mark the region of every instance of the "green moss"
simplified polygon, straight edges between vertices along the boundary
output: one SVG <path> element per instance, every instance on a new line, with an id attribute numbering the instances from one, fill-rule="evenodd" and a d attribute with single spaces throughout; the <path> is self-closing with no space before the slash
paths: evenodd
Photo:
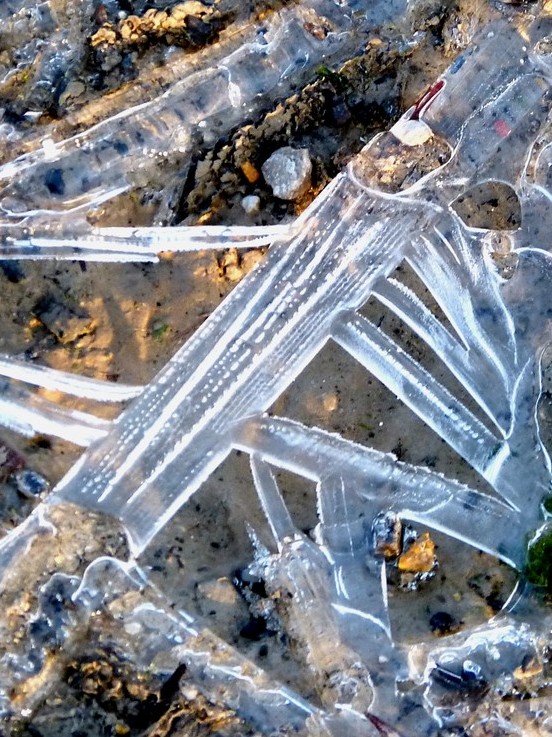
<path id="1" fill-rule="evenodd" d="M 552 496 L 546 496 L 542 501 L 542 507 L 544 514 L 546 518 L 551 518 L 552 516 Z"/>
<path id="2" fill-rule="evenodd" d="M 548 593 L 552 595 L 552 525 L 545 525 L 536 533 L 529 543 L 527 551 L 526 574 L 528 580 L 536 586 L 546 588 Z"/>
<path id="3" fill-rule="evenodd" d="M 346 84 L 346 79 L 343 74 L 332 70 L 324 65 L 320 65 L 316 70 L 316 74 L 322 79 L 327 80 L 332 83 L 337 91 L 341 91 L 345 88 Z"/>
<path id="4" fill-rule="evenodd" d="M 152 323 L 151 334 L 154 340 L 160 341 L 164 339 L 170 331 L 170 327 L 165 323 L 159 320 L 157 320 Z"/>
<path id="5" fill-rule="evenodd" d="M 362 429 L 368 432 L 372 432 L 373 430 L 373 426 L 366 423 L 360 422 L 358 422 L 358 426 Z"/>

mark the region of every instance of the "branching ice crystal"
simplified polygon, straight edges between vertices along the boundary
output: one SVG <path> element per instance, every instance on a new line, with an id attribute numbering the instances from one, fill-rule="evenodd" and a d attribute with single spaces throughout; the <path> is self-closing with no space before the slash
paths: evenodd
<path id="1" fill-rule="evenodd" d="M 509 25 L 493 26 L 389 132 L 374 138 L 271 248 L 269 252 L 144 390 L 128 387 L 112 398 L 121 401 L 138 394 L 113 424 L 94 426 L 91 417 L 71 416 L 88 450 L 31 518 L 2 543 L 3 566 L 15 565 L 22 548 L 52 531 L 49 517 L 71 503 L 120 519 L 127 534 L 132 556 L 137 556 L 235 448 L 250 454 L 252 479 L 272 535 L 276 553 L 258 549 L 257 562 L 270 593 L 289 592 L 286 626 L 302 644 L 321 708 L 317 708 L 242 660 L 227 646 L 213 645 L 212 636 L 183 615 L 171 616 L 162 608 L 127 610 L 125 622 L 150 646 L 148 658 L 163 648 L 178 652 L 207 693 L 216 693 L 268 734 L 285 728 L 307 734 L 374 734 L 395 728 L 409 734 L 430 734 L 461 713 L 440 701 L 439 688 L 452 684 L 474 696 L 538 656 L 538 635 L 529 627 L 507 619 L 458 636 L 441 648 L 420 648 L 421 667 L 394 639 L 388 613 L 384 558 L 374 554 L 373 524 L 386 511 L 440 531 L 523 570 L 528 536 L 543 525 L 541 503 L 550 490 L 550 459 L 540 437 L 536 410 L 541 392 L 541 358 L 548 343 L 549 297 L 552 262 L 549 253 L 550 59 L 542 42 L 551 20 L 544 15 L 522 34 Z M 493 488 L 494 496 L 315 427 L 265 413 L 329 340 L 335 341 L 402 400 Z M 498 183 L 511 187 L 521 202 L 522 228 L 507 234 L 467 226 L 457 211 L 461 196 L 475 188 Z M 465 395 L 459 397 L 360 310 L 372 296 L 408 326 L 456 378 Z M 319 524 L 312 538 L 297 528 L 281 494 L 273 468 L 285 469 L 316 483 Z M 104 582 L 123 588 L 137 585 L 133 566 L 108 559 L 91 564 L 72 600 L 94 610 L 104 603 Z M 428 289 L 444 317 L 439 318 L 412 288 L 393 274 L 403 262 Z M 123 242 L 151 246 L 150 233 L 118 232 Z M 10 662 L 4 657 L 1 685 L 9 702 Z M 35 414 L 46 421 L 51 408 L 37 404 Z M 65 385 L 85 397 L 89 384 Z M 16 424 L 18 414 L 8 406 L 4 414 Z M 224 668 L 217 663 L 222 651 L 229 660 Z M 210 233 L 219 244 L 221 232 Z"/>

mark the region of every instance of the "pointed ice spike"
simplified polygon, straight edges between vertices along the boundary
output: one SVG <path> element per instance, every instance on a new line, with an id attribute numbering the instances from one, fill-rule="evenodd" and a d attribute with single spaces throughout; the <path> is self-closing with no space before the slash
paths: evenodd
<path id="1" fill-rule="evenodd" d="M 101 228 L 93 230 L 85 230 L 76 236 L 69 231 L 65 236 L 62 231 L 49 237 L 40 235 L 40 229 L 36 235 L 8 237 L 5 228 L 6 240 L 1 249 L 2 257 L 26 259 L 50 258 L 92 261 L 117 262 L 156 261 L 159 253 L 166 251 L 175 253 L 209 249 L 240 248 L 256 248 L 268 245 L 276 239 L 284 238 L 291 234 L 292 225 L 270 225 L 266 226 L 188 226 L 132 228 L 126 227 Z"/>
<path id="2" fill-rule="evenodd" d="M 315 481 L 345 477 L 357 496 L 367 501 L 361 511 L 364 519 L 374 516 L 381 510 L 392 509 L 406 519 L 426 525 L 485 551 L 519 569 L 523 568 L 525 556 L 525 527 L 517 512 L 510 506 L 428 469 L 396 461 L 394 456 L 347 441 L 339 436 L 283 418 L 263 416 L 249 420 L 239 429 L 236 440 L 237 447 L 249 453 L 259 453 L 274 466 L 300 474 Z M 329 496 L 325 486 L 325 494 L 320 490 L 320 515 L 328 520 L 327 534 L 334 535 L 330 523 L 335 497 Z M 345 528 L 345 538 L 352 547 L 352 528 Z M 347 500 L 342 497 L 341 507 Z"/>
<path id="3" fill-rule="evenodd" d="M 293 539 L 296 533 L 296 529 L 285 505 L 276 481 L 270 467 L 256 455 L 251 455 L 251 469 L 256 489 L 265 514 L 275 539 L 280 547 L 284 539 Z"/>
<path id="4" fill-rule="evenodd" d="M 294 225 L 284 225 L 276 224 L 263 226 L 203 226 L 199 225 L 189 226 L 128 228 L 99 228 L 92 233 L 100 242 L 112 240 L 114 247 L 119 243 L 128 243 L 136 247 L 142 245 L 153 252 L 170 251 L 174 252 L 212 248 L 219 249 L 234 247 L 250 248 L 268 245 L 278 239 L 284 239 L 291 234 Z"/>
<path id="5" fill-rule="evenodd" d="M 137 397 L 142 392 L 143 387 L 88 378 L 72 373 L 37 365 L 5 354 L 0 354 L 0 376 L 3 376 L 54 391 L 58 391 L 75 396 L 102 402 L 122 402 Z"/>
<path id="6" fill-rule="evenodd" d="M 0 384 L 0 424 L 25 436 L 31 437 L 36 434 L 50 435 L 61 438 L 77 445 L 85 447 L 107 435 L 112 426 L 111 422 L 80 411 L 63 408 L 52 402 L 21 387 L 17 387 L 9 380 L 4 379 Z"/>

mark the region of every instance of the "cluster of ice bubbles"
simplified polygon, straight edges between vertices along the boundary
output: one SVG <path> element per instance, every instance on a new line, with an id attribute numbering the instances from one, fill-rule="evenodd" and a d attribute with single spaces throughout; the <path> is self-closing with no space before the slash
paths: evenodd
<path id="1" fill-rule="evenodd" d="M 515 692 L 515 673 L 534 671 L 531 694 L 546 687 L 546 637 L 551 618 L 540 609 L 536 625 L 531 596 L 550 581 L 548 511 L 551 460 L 541 440 L 537 409 L 542 390 L 542 357 L 548 345 L 551 279 L 550 92 L 552 65 L 546 43 L 552 19 L 544 12 L 522 31 L 507 23 L 489 27 L 421 100 L 389 132 L 376 136 L 290 227 L 273 229 L 210 228 L 80 230 L 80 209 L 132 185 L 122 178 L 123 162 L 146 137 L 153 147 L 173 129 L 188 135 L 190 125 L 215 114 L 174 89 L 152 104 L 46 151 L 28 155 L 1 168 L 6 254 L 22 257 L 152 258 L 156 251 L 274 241 L 265 257 L 145 388 L 108 385 L 6 359 L 0 365 L 6 380 L 1 409 L 5 423 L 16 429 L 61 434 L 87 448 L 78 462 L 28 520 L 1 543 L 4 597 L 23 564 L 25 549 L 41 550 L 76 505 L 119 519 L 129 540 L 130 562 L 104 557 L 92 562 L 81 578 L 55 573 L 41 591 L 45 603 L 50 589 L 73 604 L 58 622 L 58 638 L 69 640 L 81 617 L 148 585 L 134 560 L 235 449 L 249 454 L 253 482 L 272 537 L 271 550 L 256 542 L 255 570 L 271 595 L 289 595 L 284 620 L 302 649 L 317 698 L 312 701 L 284 686 L 186 614 L 171 612 L 166 599 L 152 590 L 149 603 L 118 608 L 122 630 L 135 636 L 128 646 L 137 664 L 187 665 L 187 677 L 210 698 L 221 701 L 260 732 L 325 735 L 428 734 L 466 722 L 482 694 L 492 705 L 486 716 L 498 726 L 507 724 L 499 700 Z M 381 537 L 396 519 L 414 521 L 484 551 L 526 575 L 503 612 L 488 624 L 441 641 L 403 648 L 393 637 L 387 602 L 386 557 L 381 554 Z M 265 413 L 331 339 L 397 396 L 473 468 L 493 491 L 488 493 L 316 427 Z M 296 8 L 288 18 L 283 10 L 275 38 L 238 49 L 209 73 L 210 83 L 227 91 L 208 98 L 237 111 L 236 95 L 251 101 L 258 94 L 245 83 L 268 74 L 275 85 L 285 77 L 289 39 L 311 44 L 314 57 L 320 42 L 306 36 Z M 466 225 L 454 206 L 463 194 L 489 185 L 512 188 L 521 209 L 521 226 L 506 234 Z M 454 376 L 471 402 L 461 399 L 359 309 L 373 297 L 407 326 Z M 108 401 L 131 401 L 113 423 L 60 408 L 15 387 L 14 379 Z M 274 469 L 287 471 L 316 483 L 318 524 L 312 536 L 299 530 L 283 499 Z M 40 648 L 53 644 L 35 641 L 8 648 L 1 662 L 0 681 L 6 718 L 14 711 L 13 688 L 41 668 Z M 433 311 L 395 270 L 404 263 L 431 294 L 441 312 Z M 63 186 L 52 192 L 52 166 Z M 50 227 L 51 212 L 66 212 Z"/>

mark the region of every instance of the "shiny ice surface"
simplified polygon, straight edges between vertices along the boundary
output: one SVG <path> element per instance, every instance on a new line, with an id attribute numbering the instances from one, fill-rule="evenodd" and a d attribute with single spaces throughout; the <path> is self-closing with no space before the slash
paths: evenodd
<path id="1" fill-rule="evenodd" d="M 396 734 L 393 729 L 429 734 L 455 716 L 440 703 L 439 688 L 446 682 L 475 689 L 502 679 L 535 652 L 538 632 L 507 617 L 424 654 L 418 671 L 393 637 L 388 615 L 385 563 L 372 549 L 372 525 L 381 512 L 392 511 L 489 553 L 522 571 L 528 536 L 544 523 L 540 504 L 550 491 L 550 459 L 541 439 L 536 409 L 541 393 L 541 359 L 548 342 L 551 266 L 549 226 L 550 60 L 542 41 L 550 29 L 544 16 L 522 35 L 507 23 L 487 29 L 470 50 L 456 60 L 437 85 L 392 130 L 373 139 L 285 233 L 279 233 L 265 259 L 241 283 L 112 424 L 93 429 L 90 417 L 72 417 L 89 447 L 38 512 L 3 542 L 1 553 L 7 566 L 31 537 L 48 532 L 48 509 L 70 502 L 120 519 L 136 557 L 235 448 L 250 454 L 252 478 L 277 551 L 270 553 L 258 546 L 257 561 L 270 591 L 291 591 L 288 617 L 304 647 L 320 705 L 314 706 L 230 654 L 224 669 L 198 644 L 201 634 L 190 619 L 171 620 L 160 604 L 157 629 L 143 638 L 155 651 L 164 626 L 206 689 L 225 688 L 227 701 L 268 733 L 286 726 L 310 734 Z M 493 495 L 315 427 L 265 413 L 329 340 L 335 341 L 422 419 L 492 487 Z M 505 234 L 466 225 L 453 206 L 461 195 L 490 181 L 510 186 L 521 204 L 522 226 Z M 455 376 L 471 403 L 462 400 L 360 310 L 373 296 L 408 326 Z M 312 539 L 295 526 L 272 469 L 285 469 L 316 483 L 319 523 Z M 125 586 L 132 586 L 131 568 L 110 560 L 92 564 L 73 600 L 94 610 L 107 582 L 118 581 L 116 574 L 103 575 L 102 565 L 114 566 Z M 430 292 L 444 319 L 392 273 L 404 261 Z M 117 231 L 120 242 L 155 250 L 162 232 Z M 19 194 L 8 184 L 3 199 L 12 217 Z M 124 614 L 142 629 L 147 618 L 141 609 Z M 229 71 L 218 68 L 213 73 L 228 94 Z M 221 232 L 204 229 L 201 237 L 220 245 Z M 48 406 L 36 406 L 37 417 L 48 418 Z M 6 407 L 6 422 L 17 412 Z M 43 165 L 32 159 L 30 172 Z"/>

